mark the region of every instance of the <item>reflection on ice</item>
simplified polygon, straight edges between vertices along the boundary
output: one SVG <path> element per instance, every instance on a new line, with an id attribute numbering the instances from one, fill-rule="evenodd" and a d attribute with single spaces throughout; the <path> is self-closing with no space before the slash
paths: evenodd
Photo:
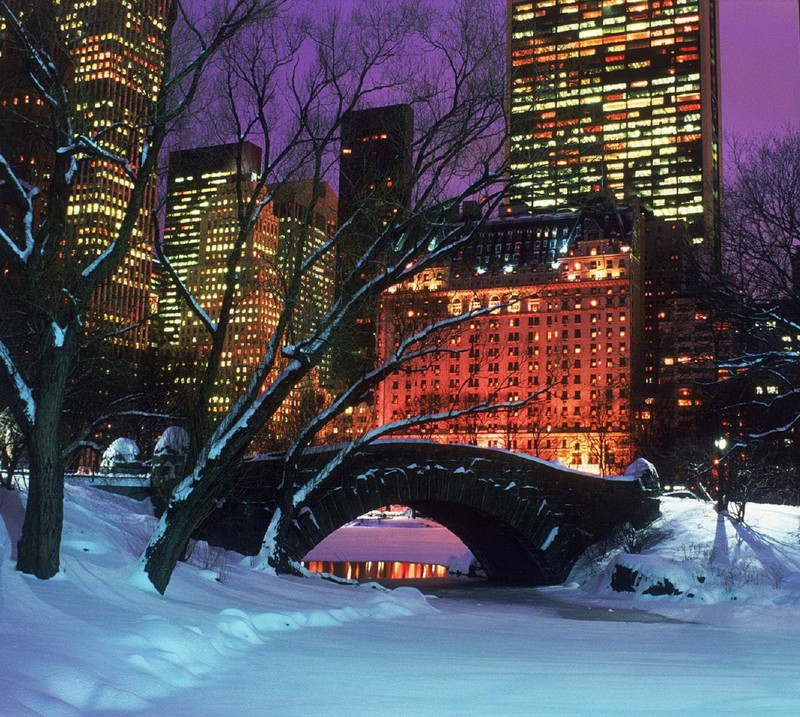
<path id="1" fill-rule="evenodd" d="M 434 564 L 382 561 L 308 561 L 303 564 L 309 571 L 328 573 L 338 577 L 357 580 L 382 578 L 395 579 L 415 579 L 444 578 L 448 575 L 446 566 Z"/>

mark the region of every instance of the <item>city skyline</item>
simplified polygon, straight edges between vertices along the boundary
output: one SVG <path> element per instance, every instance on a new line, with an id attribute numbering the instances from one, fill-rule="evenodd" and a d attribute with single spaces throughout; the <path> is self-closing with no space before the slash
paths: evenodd
<path id="1" fill-rule="evenodd" d="M 800 66 L 800 15 L 797 0 L 717 0 L 719 20 L 719 64 L 721 85 L 720 140 L 723 175 L 729 165 L 729 141 L 733 136 L 742 137 L 782 132 L 788 125 L 797 123 L 800 112 Z M 172 149 L 184 149 L 224 141 L 217 136 L 215 141 L 206 138 L 175 144 Z M 492 0 L 498 14 L 500 32 L 505 32 L 504 16 L 508 9 L 508 0 Z M 374 101 L 363 108 L 393 103 L 388 97 L 383 101 Z M 357 0 L 341 0 L 344 8 L 353 8 Z M 336 192 L 338 175 L 336 171 L 330 178 Z M 765 46 L 777 48 L 775 52 L 763 52 Z"/>

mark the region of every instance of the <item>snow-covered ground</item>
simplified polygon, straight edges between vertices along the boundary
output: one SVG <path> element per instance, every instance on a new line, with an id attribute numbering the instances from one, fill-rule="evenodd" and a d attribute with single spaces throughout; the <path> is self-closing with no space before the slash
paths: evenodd
<path id="1" fill-rule="evenodd" d="M 180 564 L 165 598 L 133 587 L 129 578 L 154 522 L 145 504 L 75 485 L 68 486 L 62 575 L 46 583 L 15 573 L 12 547 L 23 515 L 19 493 L 0 493 L 0 716 L 160 715 L 178 717 L 413 715 L 431 717 L 501 715 L 603 716 L 718 715 L 798 716 L 800 709 L 800 548 L 797 509 L 752 505 L 747 527 L 736 526 L 697 501 L 665 500 L 662 541 L 648 552 L 620 561 L 640 578 L 633 592 L 615 593 L 608 586 L 619 559 L 587 565 L 575 572 L 589 582 L 539 590 L 461 590 L 461 598 L 426 599 L 412 587 L 389 591 L 259 574 L 237 557 L 197 547 L 189 564 Z M 643 596 L 644 587 L 667 578 L 682 591 L 680 595 Z"/>

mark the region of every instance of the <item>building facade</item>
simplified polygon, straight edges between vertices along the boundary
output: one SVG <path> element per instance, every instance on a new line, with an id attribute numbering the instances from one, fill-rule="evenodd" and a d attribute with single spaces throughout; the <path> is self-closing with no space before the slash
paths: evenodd
<path id="1" fill-rule="evenodd" d="M 425 272 L 386 293 L 381 304 L 378 351 L 385 358 L 408 336 L 426 324 L 449 317 L 466 316 L 459 326 L 437 337 L 439 350 L 397 371 L 379 389 L 376 410 L 379 424 L 484 404 L 525 403 L 509 410 L 500 409 L 416 427 L 405 433 L 441 441 L 503 447 L 560 462 L 578 469 L 607 474 L 623 471 L 634 455 L 632 380 L 641 371 L 643 326 L 640 269 L 637 252 L 641 219 L 633 209 L 605 203 L 590 209 L 490 220 L 448 264 Z"/>
<path id="2" fill-rule="evenodd" d="M 698 435 L 704 430 L 719 431 L 719 418 L 713 391 L 718 377 L 717 365 L 725 349 L 725 327 L 721 325 L 712 301 L 698 290 L 697 266 L 687 228 L 684 223 L 649 218 L 645 221 L 642 248 L 643 301 L 645 313 L 644 372 L 639 388 L 642 398 L 637 412 L 644 443 L 653 448 L 660 446 L 662 450 L 672 450 L 679 436 Z"/>
<path id="3" fill-rule="evenodd" d="M 235 189 L 237 176 L 246 181 L 255 181 L 261 171 L 261 149 L 253 144 L 245 141 L 240 148 L 238 144 L 228 144 L 174 151 L 170 153 L 167 182 L 166 209 L 163 239 L 164 252 L 178 276 L 184 283 L 188 282 L 190 273 L 201 265 L 201 245 L 206 242 L 207 218 L 211 210 L 220 210 L 220 202 L 235 201 L 235 196 L 226 196 L 226 187 Z M 170 278 L 162 271 L 163 286 L 158 310 L 163 340 L 168 345 L 181 346 L 180 328 L 184 314 L 184 303 Z"/>
<path id="4" fill-rule="evenodd" d="M 717 263 L 720 259 L 719 227 L 720 185 L 718 26 L 716 0 L 509 0 L 510 126 L 509 157 L 513 184 L 511 198 L 535 210 L 571 204 L 590 191 L 612 190 L 619 201 L 636 194 L 659 219 L 686 221 L 692 242 L 706 245 Z"/>
<path id="5" fill-rule="evenodd" d="M 278 270 L 286 282 L 297 270 L 299 265 L 330 242 L 336 230 L 337 222 L 337 195 L 326 182 L 315 183 L 311 180 L 287 182 L 276 188 L 274 194 L 274 210 L 279 222 L 280 237 L 278 255 Z M 302 277 L 299 299 L 288 340 L 293 343 L 308 336 L 332 306 L 335 294 L 335 252 L 331 250 L 323 253 Z"/>

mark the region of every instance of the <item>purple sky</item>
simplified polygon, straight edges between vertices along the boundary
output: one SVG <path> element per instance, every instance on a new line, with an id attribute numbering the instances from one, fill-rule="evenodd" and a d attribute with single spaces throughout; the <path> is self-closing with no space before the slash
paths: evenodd
<path id="1" fill-rule="evenodd" d="M 799 0 L 718 0 L 720 16 L 720 41 L 722 80 L 722 118 L 724 134 L 746 134 L 779 131 L 788 124 L 800 124 L 800 21 L 798 17 Z"/>

